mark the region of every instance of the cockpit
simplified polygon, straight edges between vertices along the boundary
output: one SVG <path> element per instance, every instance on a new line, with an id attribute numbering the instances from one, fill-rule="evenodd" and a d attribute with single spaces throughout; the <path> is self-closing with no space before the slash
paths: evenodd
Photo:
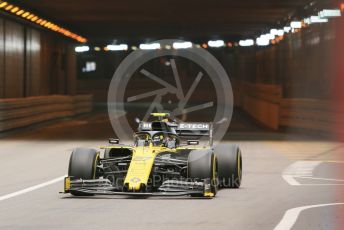
<path id="1" fill-rule="evenodd" d="M 134 136 L 134 140 L 135 146 L 149 146 L 151 143 L 153 147 L 154 146 L 172 148 L 176 148 L 179 144 L 179 142 L 177 136 L 171 133 L 161 132 L 157 131 L 153 131 L 151 132 L 140 132 L 135 134 Z"/>

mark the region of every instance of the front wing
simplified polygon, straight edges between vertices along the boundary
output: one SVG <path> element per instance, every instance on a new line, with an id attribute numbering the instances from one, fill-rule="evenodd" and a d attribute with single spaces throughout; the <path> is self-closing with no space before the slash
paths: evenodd
<path id="1" fill-rule="evenodd" d="M 131 191 L 127 192 L 123 191 L 119 191 L 117 187 L 114 187 L 108 179 L 98 179 L 86 180 L 78 179 L 73 181 L 71 177 L 66 177 L 64 181 L 64 193 L 71 193 L 76 192 L 87 195 L 116 195 L 139 196 L 186 196 L 190 195 L 195 196 L 206 197 L 210 198 L 215 196 L 211 191 L 211 187 L 209 181 L 199 182 L 194 182 L 171 180 L 167 180 L 159 187 L 157 192 L 143 192 Z"/>

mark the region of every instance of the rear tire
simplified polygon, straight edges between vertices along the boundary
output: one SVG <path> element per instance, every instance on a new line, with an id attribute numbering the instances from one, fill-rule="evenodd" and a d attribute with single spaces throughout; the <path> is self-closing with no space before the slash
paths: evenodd
<path id="1" fill-rule="evenodd" d="M 97 162 L 99 158 L 99 155 L 96 150 L 92 149 L 82 148 L 77 148 L 73 150 L 73 151 L 70 158 L 68 174 L 69 177 L 72 177 L 72 179 L 82 179 L 87 180 L 96 178 L 96 170 Z M 76 192 L 72 191 L 71 194 L 77 196 L 82 196 L 87 195 L 87 194 L 80 192 Z"/>
<path id="2" fill-rule="evenodd" d="M 215 196 L 217 192 L 218 176 L 217 159 L 213 152 L 212 152 L 208 150 L 195 150 L 191 151 L 188 157 L 188 169 L 187 174 L 189 179 L 192 179 L 192 181 L 206 181 L 206 180 L 210 181 L 211 191 L 214 195 Z"/>
<path id="3" fill-rule="evenodd" d="M 241 186 L 242 176 L 242 158 L 241 151 L 238 145 L 228 144 L 221 144 L 216 147 L 215 151 L 218 161 L 218 165 L 219 183 L 220 187 L 227 188 L 238 188 Z"/>

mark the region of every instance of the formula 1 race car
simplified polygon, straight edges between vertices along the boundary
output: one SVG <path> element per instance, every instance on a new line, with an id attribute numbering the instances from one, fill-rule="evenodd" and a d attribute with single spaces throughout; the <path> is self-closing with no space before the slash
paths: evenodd
<path id="1" fill-rule="evenodd" d="M 240 188 L 242 173 L 242 158 L 240 149 L 237 145 L 221 144 L 214 149 L 212 142 L 212 123 L 180 123 L 170 119 L 168 113 L 152 113 L 153 121 L 139 121 L 138 131 L 134 133 L 134 142 L 132 146 L 120 144 L 118 139 L 110 139 L 108 146 L 100 147 L 104 152 L 104 157 L 100 158 L 100 152 L 94 149 L 78 148 L 73 151 L 70 158 L 68 174 L 64 181 L 64 192 L 77 196 L 98 195 L 126 195 L 149 196 L 182 196 L 187 195 L 195 197 L 215 197 L 218 188 Z M 207 143 L 202 146 L 200 142 L 200 137 L 207 138 Z"/>

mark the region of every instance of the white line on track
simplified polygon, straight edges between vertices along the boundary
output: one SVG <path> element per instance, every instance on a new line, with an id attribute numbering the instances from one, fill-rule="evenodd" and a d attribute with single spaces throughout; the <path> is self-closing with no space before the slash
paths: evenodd
<path id="1" fill-rule="evenodd" d="M 313 177 L 296 177 L 299 178 L 304 179 L 319 180 L 331 181 L 344 182 L 344 180 L 342 179 L 337 179 L 327 178 Z"/>
<path id="2" fill-rule="evenodd" d="M 285 169 L 282 174 L 283 179 L 289 184 L 295 186 L 299 186 L 301 185 L 297 180 L 296 182 L 295 178 L 300 177 L 312 177 L 313 175 L 313 171 L 316 167 L 322 163 L 321 161 L 296 161 L 296 162 L 292 164 Z"/>
<path id="3" fill-rule="evenodd" d="M 287 210 L 284 215 L 282 219 L 274 229 L 275 230 L 288 230 L 292 228 L 296 222 L 298 217 L 302 211 L 309 209 L 321 207 L 330 206 L 340 205 L 344 205 L 344 203 L 331 203 L 327 204 L 323 204 L 304 206 L 295 208 Z"/>
<path id="4" fill-rule="evenodd" d="M 28 193 L 41 188 L 48 186 L 61 181 L 67 176 L 65 175 L 60 177 L 59 177 L 43 183 L 29 187 L 25 189 L 14 192 L 6 195 L 0 196 L 0 201 L 1 201 L 15 197 L 23 194 Z"/>
<path id="5" fill-rule="evenodd" d="M 283 179 L 290 185 L 295 186 L 300 186 L 301 184 L 293 178 L 295 177 L 291 175 L 282 175 Z"/>

